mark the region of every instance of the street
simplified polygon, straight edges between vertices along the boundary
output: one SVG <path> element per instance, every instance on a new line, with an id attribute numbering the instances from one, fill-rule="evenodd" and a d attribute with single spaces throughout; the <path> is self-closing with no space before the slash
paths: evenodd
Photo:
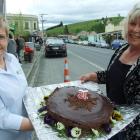
<path id="1" fill-rule="evenodd" d="M 84 74 L 89 72 L 102 70 L 106 69 L 107 66 L 112 55 L 114 51 L 109 49 L 98 48 L 92 47 L 82 46 L 74 44 L 68 44 L 67 50 L 68 52 L 68 58 L 67 56 L 68 62 L 68 66 L 70 73 L 70 81 L 79 80 L 79 77 Z M 55 57 L 45 58 L 43 53 L 42 57 L 41 55 L 40 66 L 38 76 L 36 79 L 34 86 L 38 86 L 54 84 L 59 83 L 63 83 L 64 81 L 64 57 Z M 105 86 L 101 84 L 101 88 L 104 93 L 105 91 Z"/>

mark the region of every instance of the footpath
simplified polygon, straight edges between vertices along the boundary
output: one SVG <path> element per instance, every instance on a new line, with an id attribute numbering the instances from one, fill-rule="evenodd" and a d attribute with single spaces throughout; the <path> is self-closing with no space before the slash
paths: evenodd
<path id="1" fill-rule="evenodd" d="M 23 60 L 22 61 L 22 68 L 24 72 L 27 79 L 28 83 L 29 86 L 34 87 L 35 80 L 36 80 L 38 75 L 40 64 L 40 59 L 43 53 L 43 48 L 39 51 L 35 51 L 35 52 L 32 63 L 27 62 Z M 32 140 L 38 140 L 38 139 L 34 131 L 33 130 L 32 136 Z"/>
<path id="2" fill-rule="evenodd" d="M 43 49 L 39 50 L 41 51 L 35 51 L 34 58 L 33 56 L 33 60 L 30 64 L 27 60 L 27 62 L 23 60 L 22 63 L 22 68 L 24 72 L 28 82 L 29 86 L 34 86 L 35 80 L 38 74 L 39 68 L 40 60 L 42 53 Z"/>

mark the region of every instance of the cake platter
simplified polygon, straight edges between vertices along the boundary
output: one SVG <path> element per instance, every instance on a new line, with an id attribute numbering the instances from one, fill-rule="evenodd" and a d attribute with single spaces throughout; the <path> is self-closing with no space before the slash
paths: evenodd
<path id="1" fill-rule="evenodd" d="M 49 85 L 42 86 L 38 87 L 28 87 L 28 89 L 26 91 L 26 95 L 24 98 L 24 103 L 30 119 L 31 120 L 34 127 L 38 140 L 64 140 L 67 138 L 58 137 L 57 132 L 52 129 L 49 125 L 44 124 L 43 120 L 39 117 L 38 112 L 38 108 L 39 110 L 41 101 L 43 101 L 44 96 L 47 96 L 51 94 L 53 90 L 57 87 L 70 86 L 75 86 L 90 89 L 90 90 L 98 92 L 100 94 L 102 94 L 101 90 L 99 89 L 98 84 L 92 82 L 88 82 L 83 84 L 82 85 L 80 81 L 71 81 L 73 82 L 64 83 Z M 125 106 L 120 106 L 119 109 L 123 116 L 123 121 L 118 121 L 114 126 L 112 129 L 111 133 L 104 135 L 102 135 L 102 136 L 95 139 L 99 140 L 106 140 L 110 138 L 119 132 L 135 119 L 135 117 L 139 114 L 140 110 L 140 108 L 136 106 L 127 107 Z M 90 140 L 92 139 L 87 137 L 89 136 L 81 138 L 79 139 L 82 140 Z M 69 138 L 69 140 L 71 140 L 74 138 Z"/>

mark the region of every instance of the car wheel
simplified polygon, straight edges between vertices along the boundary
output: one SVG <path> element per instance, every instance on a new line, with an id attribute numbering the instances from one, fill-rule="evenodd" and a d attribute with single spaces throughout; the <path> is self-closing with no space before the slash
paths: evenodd
<path id="1" fill-rule="evenodd" d="M 47 57 L 47 53 L 45 51 L 45 57 Z"/>

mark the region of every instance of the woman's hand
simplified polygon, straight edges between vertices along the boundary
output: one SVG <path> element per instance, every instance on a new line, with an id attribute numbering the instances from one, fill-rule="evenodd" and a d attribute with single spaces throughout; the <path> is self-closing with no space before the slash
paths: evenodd
<path id="1" fill-rule="evenodd" d="M 31 122 L 28 118 L 23 118 L 20 128 L 21 131 L 28 131 L 33 130 L 33 126 Z"/>
<path id="2" fill-rule="evenodd" d="M 93 73 L 88 73 L 80 77 L 81 82 L 83 83 L 89 81 L 97 82 L 97 75 L 94 71 Z"/>

